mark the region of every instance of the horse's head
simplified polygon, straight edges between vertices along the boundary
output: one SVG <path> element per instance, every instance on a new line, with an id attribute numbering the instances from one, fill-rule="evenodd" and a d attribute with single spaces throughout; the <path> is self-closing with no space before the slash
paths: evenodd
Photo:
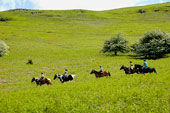
<path id="1" fill-rule="evenodd" d="M 151 70 L 157 74 L 157 72 L 155 68 L 154 68 Z"/>
<path id="2" fill-rule="evenodd" d="M 36 81 L 35 80 L 35 77 L 33 77 L 31 81 L 32 82 Z"/>
<path id="3" fill-rule="evenodd" d="M 55 74 L 53 79 L 55 80 L 58 76 L 59 75 Z"/>
<path id="4" fill-rule="evenodd" d="M 91 70 L 90 74 L 96 73 L 95 72 L 95 70 Z"/>
<path id="5" fill-rule="evenodd" d="M 121 70 L 125 68 L 125 66 L 123 64 L 120 69 Z"/>
<path id="6" fill-rule="evenodd" d="M 142 69 L 140 68 L 144 67 L 139 64 L 135 64 L 135 69 Z"/>
<path id="7" fill-rule="evenodd" d="M 57 74 L 55 74 L 53 79 L 55 80 L 56 78 L 60 78 L 61 75 Z"/>

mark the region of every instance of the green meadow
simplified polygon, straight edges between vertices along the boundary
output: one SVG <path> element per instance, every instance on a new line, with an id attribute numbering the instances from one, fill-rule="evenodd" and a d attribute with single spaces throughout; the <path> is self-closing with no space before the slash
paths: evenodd
<path id="1" fill-rule="evenodd" d="M 165 3 L 161 4 L 158 4 L 140 7 L 135 7 L 101 11 L 79 10 L 12 10 L 0 12 L 0 18 L 9 18 L 10 20 L 4 22 L 0 21 L 0 40 L 3 40 L 10 48 L 10 52 L 8 56 L 0 57 L 0 113 L 129 113 L 133 112 L 140 113 L 166 113 L 170 112 L 170 58 L 168 54 L 167 57 L 155 60 L 150 59 L 147 60 L 150 67 L 156 68 L 158 74 L 141 74 L 125 75 L 124 71 L 120 70 L 121 65 L 129 66 L 129 61 L 132 60 L 134 64 L 143 64 L 143 60 L 135 58 L 133 53 L 118 53 L 118 56 L 110 55 L 106 55 L 101 52 L 105 40 L 108 40 L 118 33 L 120 33 L 128 40 L 130 45 L 139 40 L 147 31 L 154 30 L 159 30 L 170 33 L 170 3 Z M 65 68 L 68 68 L 68 73 L 77 75 L 77 79 L 72 82 L 61 83 L 58 79 L 53 80 L 54 74 L 62 74 Z M 52 80 L 53 85 L 49 86 L 46 85 L 38 86 L 34 83 L 30 83 L 32 78 L 41 76 L 40 72 L 44 72 L 46 77 Z M 95 75 L 91 75 L 90 72 L 93 69 L 98 70 L 101 64 L 106 71 L 110 71 L 112 77 L 105 77 L 96 79 Z M 29 59 L 32 59 L 34 64 L 30 65 L 26 64 Z M 140 9 L 145 10 L 145 13 L 138 13 Z"/>

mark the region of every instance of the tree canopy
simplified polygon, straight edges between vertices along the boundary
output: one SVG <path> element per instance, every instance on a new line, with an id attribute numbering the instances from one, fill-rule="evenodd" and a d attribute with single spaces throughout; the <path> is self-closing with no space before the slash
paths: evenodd
<path id="1" fill-rule="evenodd" d="M 138 55 L 151 58 L 158 58 L 162 57 L 167 54 L 170 53 L 170 35 L 168 33 L 162 32 L 158 30 L 153 30 L 155 31 L 150 31 L 144 34 L 144 35 L 139 41 L 139 42 L 133 45 L 132 46 L 133 51 Z"/>
<path id="2" fill-rule="evenodd" d="M 128 42 L 128 41 L 123 38 L 121 34 L 117 34 L 117 35 L 110 39 L 105 41 L 104 44 L 103 50 L 102 50 L 104 53 L 109 52 L 114 52 L 115 54 L 116 56 L 117 54 L 117 52 L 123 52 L 121 53 L 128 52 L 129 51 Z"/>

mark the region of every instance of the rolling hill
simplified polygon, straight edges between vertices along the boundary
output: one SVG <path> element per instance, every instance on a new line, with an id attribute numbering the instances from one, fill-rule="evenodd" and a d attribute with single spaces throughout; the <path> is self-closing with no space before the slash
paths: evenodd
<path id="1" fill-rule="evenodd" d="M 43 112 L 52 113 L 66 113 L 70 112 L 83 113 L 92 112 L 90 113 L 121 112 L 149 112 L 166 113 L 170 111 L 170 82 L 169 57 L 155 60 L 148 60 L 149 66 L 157 69 L 158 74 L 151 74 L 141 75 L 143 74 L 126 75 L 120 69 L 121 65 L 129 66 L 129 61 L 132 60 L 134 64 L 143 64 L 143 60 L 134 58 L 132 53 L 120 54 L 117 56 L 105 55 L 100 52 L 103 46 L 105 40 L 109 39 L 118 33 L 121 33 L 128 40 L 130 45 L 134 43 L 145 34 L 144 33 L 151 30 L 159 30 L 170 33 L 170 3 L 163 3 L 161 4 L 157 4 L 138 7 L 123 8 L 119 9 L 102 11 L 78 10 L 38 10 L 18 9 L 0 12 L 0 39 L 6 42 L 10 47 L 10 52 L 8 56 L 0 57 L 0 113 L 26 112 L 39 113 Z M 79 77 L 73 82 L 61 83 L 59 80 L 53 80 L 55 73 L 62 74 L 67 67 L 69 74 L 75 74 Z M 43 85 L 41 87 L 31 82 L 32 77 L 40 77 L 40 72 L 44 72 L 46 77 L 51 79 L 53 84 L 52 86 Z M 96 79 L 94 75 L 90 75 L 90 71 L 93 69 L 99 70 L 99 65 L 102 65 L 104 69 L 111 72 L 111 77 Z M 26 64 L 29 59 L 32 59 L 33 65 Z"/>

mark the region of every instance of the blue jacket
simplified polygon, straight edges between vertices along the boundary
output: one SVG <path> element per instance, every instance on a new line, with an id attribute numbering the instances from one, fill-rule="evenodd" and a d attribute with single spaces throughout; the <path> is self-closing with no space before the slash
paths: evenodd
<path id="1" fill-rule="evenodd" d="M 66 70 L 63 75 L 68 75 L 68 72 Z"/>
<path id="2" fill-rule="evenodd" d="M 145 68 L 146 67 L 148 66 L 148 65 L 146 61 L 144 63 Z"/>

